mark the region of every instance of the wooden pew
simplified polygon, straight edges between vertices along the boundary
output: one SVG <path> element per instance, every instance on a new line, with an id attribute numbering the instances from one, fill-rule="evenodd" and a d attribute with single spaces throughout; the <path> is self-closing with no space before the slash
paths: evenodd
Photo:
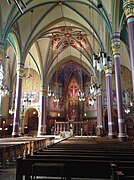
<path id="1" fill-rule="evenodd" d="M 122 171 L 116 171 L 115 174 L 115 178 L 112 180 L 134 180 L 134 176 L 129 176 L 125 175 Z"/>
<path id="2" fill-rule="evenodd" d="M 64 177 L 65 175 L 64 170 L 65 172 L 65 163 L 34 163 L 32 166 L 32 180 L 35 180 L 37 176 L 47 176 L 56 177 L 60 177 L 62 179 L 66 178 Z"/>
<path id="3" fill-rule="evenodd" d="M 80 155 L 82 156 L 78 155 L 61 155 L 63 154 L 59 155 L 54 154 L 52 155 L 30 155 L 26 156 L 28 160 L 29 159 L 39 159 L 37 160 L 44 159 L 48 159 L 52 160 L 59 159 L 59 163 L 62 159 L 65 160 L 71 159 L 76 160 L 114 160 L 113 157 L 109 156 L 101 155 L 94 155 L 88 156 Z M 123 160 L 125 159 L 124 157 Z M 116 162 L 116 159 L 115 160 Z"/>
<path id="4" fill-rule="evenodd" d="M 116 156 L 114 157 L 119 156 L 121 155 L 122 156 L 134 157 L 134 152 L 127 152 L 129 153 L 125 152 L 117 152 L 113 151 L 113 152 L 93 150 L 94 151 L 90 150 L 91 151 L 87 150 L 83 151 L 85 150 L 63 150 L 65 149 L 60 150 L 46 149 L 46 150 L 34 152 L 33 154 L 36 155 L 49 155 L 54 154 L 59 155 L 57 154 L 62 155 L 73 155 L 71 154 L 76 155 L 90 155 L 88 156 L 95 155 L 103 155 L 107 156 L 105 155 L 112 156 Z"/>
<path id="5" fill-rule="evenodd" d="M 40 150 L 48 146 L 50 146 L 50 144 L 53 144 L 54 137 L 45 138 L 41 138 L 25 137 L 19 137 L 17 138 L 4 138 L 0 139 L 0 162 L 2 166 L 6 166 L 7 162 L 11 162 L 15 160 L 16 158 L 20 157 L 24 157 L 29 154 L 34 154 L 32 153 Z"/>
<path id="6" fill-rule="evenodd" d="M 28 158 L 32 158 L 43 159 L 41 158 L 48 159 L 58 159 L 56 158 L 63 159 L 71 159 L 69 158 L 78 159 L 99 159 L 103 160 L 104 159 L 108 160 L 121 161 L 134 161 L 134 156 L 127 155 L 125 154 L 126 155 L 122 154 L 115 154 L 109 155 L 99 154 L 83 155 L 85 154 L 78 155 L 74 153 L 75 154 L 71 153 L 73 154 L 68 155 L 70 154 L 48 154 L 50 155 L 46 154 L 47 155 L 43 154 L 39 154 L 28 156 L 26 157 Z"/>
<path id="7" fill-rule="evenodd" d="M 54 145 L 47 147 L 47 149 L 41 150 L 40 151 L 26 157 L 26 159 L 21 159 L 17 160 L 16 180 L 22 180 L 23 175 L 27 177 L 31 176 L 33 172 L 33 178 L 38 175 L 47 175 L 47 173 L 43 171 L 43 167 L 43 166 L 49 169 L 49 167 L 53 164 L 61 164 L 63 163 L 65 168 L 62 167 L 63 177 L 71 178 L 72 177 L 79 177 L 102 178 L 110 178 L 111 174 L 110 162 L 111 163 L 115 163 L 118 161 L 134 161 L 134 154 L 133 152 L 134 148 L 132 145 L 131 147 L 129 143 L 120 143 L 116 141 L 112 140 L 109 142 L 104 139 L 101 144 L 101 140 L 99 140 L 100 142 L 96 142 L 98 141 L 93 139 L 89 140 L 89 139 L 72 138 L 65 141 L 63 141 Z M 53 176 L 57 176 L 56 175 L 53 171 Z M 42 170 L 40 171 L 39 172 L 40 167 Z M 129 151 L 129 153 L 126 152 Z M 110 146 L 112 145 L 113 147 Z M 61 173 L 60 176 L 61 178 Z"/>
<path id="8" fill-rule="evenodd" d="M 119 179 L 123 179 L 124 177 L 124 180 L 126 176 L 129 177 L 133 177 L 134 179 L 134 161 L 117 161 L 116 163 L 112 163 L 111 165 L 112 179 L 114 180 Z"/>
<path id="9" fill-rule="evenodd" d="M 65 165 L 64 177 L 81 177 L 102 178 L 110 178 L 111 173 L 110 164 L 111 163 L 115 162 L 111 160 L 97 160 L 75 159 L 53 159 L 45 159 L 41 158 L 41 159 L 36 158 L 20 159 L 21 158 L 17 159 L 16 179 L 17 180 L 22 180 L 22 177 L 25 176 L 27 177 L 32 176 L 32 172 L 33 170 L 32 168 L 35 163 L 37 167 L 37 163 L 45 163 L 45 166 L 47 166 L 47 163 L 49 168 L 50 163 L 64 163 Z M 42 171 L 41 173 L 43 173 Z"/>

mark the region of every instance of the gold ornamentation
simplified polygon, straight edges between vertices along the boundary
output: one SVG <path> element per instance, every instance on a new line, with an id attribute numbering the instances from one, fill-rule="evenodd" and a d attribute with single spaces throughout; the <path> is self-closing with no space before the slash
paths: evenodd
<path id="1" fill-rule="evenodd" d="M 125 2 L 124 1 L 123 6 L 124 12 L 126 16 L 126 18 L 128 18 L 134 16 L 134 1 L 133 0 L 129 0 Z"/>
<path id="2" fill-rule="evenodd" d="M 42 86 L 41 94 L 45 96 L 47 94 L 47 90 L 43 87 Z"/>
<path id="3" fill-rule="evenodd" d="M 104 67 L 105 73 L 106 74 L 112 74 L 112 67 L 108 67 L 106 66 Z"/>
<path id="4" fill-rule="evenodd" d="M 113 55 L 118 54 L 120 54 L 120 41 L 116 41 L 112 43 L 112 49 Z"/>
<path id="5" fill-rule="evenodd" d="M 18 75 L 19 77 L 23 77 L 24 73 L 24 68 L 19 68 L 18 71 Z"/>

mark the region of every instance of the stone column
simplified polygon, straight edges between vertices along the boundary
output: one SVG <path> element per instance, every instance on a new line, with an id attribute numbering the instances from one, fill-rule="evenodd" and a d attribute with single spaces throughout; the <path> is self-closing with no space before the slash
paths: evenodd
<path id="1" fill-rule="evenodd" d="M 41 92 L 41 96 L 40 107 L 40 115 L 38 125 L 38 131 L 37 135 L 39 136 L 46 133 L 46 89 L 45 91 L 44 87 L 43 85 Z"/>
<path id="2" fill-rule="evenodd" d="M 3 85 L 4 74 L 3 67 L 3 62 L 5 61 L 4 50 L 4 44 L 0 39 L 0 64 L 2 67 L 1 66 L 2 70 L 1 68 L 2 72 L 1 72 L 3 75 L 3 79 L 0 80 L 2 80 L 1 85 Z M 3 102 L 2 91 L 0 93 L 0 117 L 2 117 L 2 106 Z"/>
<path id="3" fill-rule="evenodd" d="M 131 61 L 132 74 L 132 78 L 133 94 L 134 97 L 134 1 L 132 0 L 124 0 L 123 6 L 124 12 L 126 16 L 128 28 L 129 42 L 130 51 Z"/>
<path id="4" fill-rule="evenodd" d="M 66 131 L 66 123 L 64 121 L 63 126 L 63 131 Z"/>
<path id="5" fill-rule="evenodd" d="M 120 51 L 119 53 L 120 47 L 120 37 L 118 32 L 117 32 L 113 34 L 112 41 L 112 49 L 114 60 L 115 67 L 115 71 L 116 87 L 116 95 L 117 101 L 118 117 L 118 124 L 119 132 L 118 137 L 120 141 L 121 139 L 121 141 L 126 139 L 125 124 L 125 122 L 123 118 L 123 113 L 124 115 L 123 109 L 122 96 L 121 79 L 120 61 Z"/>
<path id="6" fill-rule="evenodd" d="M 106 82 L 106 89 L 107 101 L 107 105 L 108 121 L 108 135 L 111 139 L 112 138 L 116 137 L 115 130 L 115 126 L 113 116 L 113 108 L 112 93 L 112 66 L 108 67 L 110 66 L 105 66 Z"/>
<path id="7" fill-rule="evenodd" d="M 21 102 L 22 85 L 22 80 L 24 72 L 24 64 L 20 62 L 18 62 L 17 67 L 18 65 L 17 70 L 17 80 L 16 91 L 15 106 L 14 119 L 13 123 L 13 127 L 12 136 L 19 136 L 19 128 L 20 118 Z"/>
<path id="8" fill-rule="evenodd" d="M 100 136 L 104 134 L 102 134 L 103 128 L 103 122 L 102 109 L 102 93 L 100 92 L 97 96 L 97 135 Z"/>
<path id="9" fill-rule="evenodd" d="M 57 132 L 58 134 L 60 130 L 59 123 L 57 123 Z"/>

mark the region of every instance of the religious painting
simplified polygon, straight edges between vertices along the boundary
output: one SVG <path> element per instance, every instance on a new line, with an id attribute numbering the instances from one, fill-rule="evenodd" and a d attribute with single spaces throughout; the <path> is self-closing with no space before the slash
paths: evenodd
<path id="1" fill-rule="evenodd" d="M 50 98 L 49 99 L 49 103 L 48 103 L 51 111 L 52 110 L 64 110 L 64 98 L 62 97 L 59 98 L 59 102 L 55 101 L 57 102 L 55 102 L 53 97 L 52 97 Z"/>
<path id="2" fill-rule="evenodd" d="M 70 100 L 77 100 L 78 102 L 78 93 L 79 87 L 75 79 L 72 79 L 68 88 L 68 93 Z"/>
<path id="3" fill-rule="evenodd" d="M 68 92 L 69 106 L 69 114 L 70 118 L 74 120 L 77 119 L 78 119 L 79 115 L 77 115 L 81 112 L 78 112 L 78 108 L 79 110 L 78 106 L 79 102 L 78 104 L 78 93 L 79 87 L 77 82 L 75 78 L 72 78 L 68 87 Z"/>
<path id="4" fill-rule="evenodd" d="M 35 104 L 39 104 L 39 92 L 37 91 L 24 91 L 22 94 L 22 104 L 24 104 L 28 103 L 32 105 Z"/>

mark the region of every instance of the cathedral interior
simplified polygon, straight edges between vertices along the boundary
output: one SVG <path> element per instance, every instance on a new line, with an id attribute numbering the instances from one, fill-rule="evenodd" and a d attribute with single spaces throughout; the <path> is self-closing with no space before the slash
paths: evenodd
<path id="1" fill-rule="evenodd" d="M 101 138 L 107 137 L 111 139 L 117 139 L 122 142 L 134 136 L 134 53 L 134 0 L 38 0 L 0 0 L 0 138 L 11 138 L 29 136 L 35 137 L 58 136 L 64 137 L 69 136 L 93 136 Z"/>
<path id="2" fill-rule="evenodd" d="M 122 137 L 134 135 L 133 126 L 134 124 L 133 103 L 133 28 L 127 25 L 127 20 L 133 18 L 133 1 L 108 1 L 104 0 L 76 1 L 59 0 L 51 1 L 43 1 L 38 2 L 32 1 L 5 1 L 1 0 L 0 11 L 1 16 L 0 27 L 0 67 L 1 71 L 0 84 L 1 89 L 0 94 L 0 119 L 1 135 L 9 135 L 16 136 L 26 134 L 38 135 L 45 134 L 59 134 L 64 131 L 70 131 L 71 128 L 75 135 L 91 135 L 95 129 L 95 135 Z M 130 9 L 130 13 L 127 12 L 126 8 Z"/>

